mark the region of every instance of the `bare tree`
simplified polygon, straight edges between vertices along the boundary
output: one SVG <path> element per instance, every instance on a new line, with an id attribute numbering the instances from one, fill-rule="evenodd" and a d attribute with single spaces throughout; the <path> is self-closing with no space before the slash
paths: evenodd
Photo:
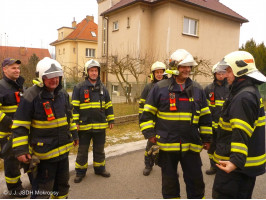
<path id="1" fill-rule="evenodd" d="M 212 65 L 210 61 L 210 60 L 198 58 L 198 57 L 193 58 L 195 59 L 195 60 L 198 64 L 197 66 L 193 67 L 192 72 L 192 80 L 195 80 L 196 76 L 212 77 L 213 76 L 211 71 L 212 69 Z"/>

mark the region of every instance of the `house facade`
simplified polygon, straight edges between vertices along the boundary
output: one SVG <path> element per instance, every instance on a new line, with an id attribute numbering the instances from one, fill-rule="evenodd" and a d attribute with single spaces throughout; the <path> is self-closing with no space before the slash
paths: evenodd
<path id="1" fill-rule="evenodd" d="M 167 63 L 170 56 L 176 49 L 182 48 L 187 50 L 195 57 L 201 59 L 208 60 L 212 66 L 224 57 L 222 56 L 239 49 L 240 25 L 249 21 L 221 3 L 217 0 L 97 0 L 99 17 L 98 25 L 99 29 L 98 52 L 99 58 L 102 58 L 102 62 L 111 56 L 117 56 L 121 58 L 128 55 L 149 59 L 151 62 L 160 61 Z M 201 83 L 212 81 L 202 76 L 196 76 L 195 80 Z M 141 78 L 142 82 L 147 82 L 147 74 L 143 74 Z M 108 81 L 114 83 L 116 78 L 110 74 Z M 149 73 L 150 66 L 147 66 L 147 73 Z M 133 82 L 134 78 L 130 77 Z"/>
<path id="2" fill-rule="evenodd" d="M 58 39 L 49 45 L 55 46 L 55 52 L 56 60 L 63 66 L 65 76 L 68 82 L 76 82 L 80 80 L 82 76 L 84 69 L 85 64 L 88 60 L 97 58 L 97 53 L 98 29 L 98 25 L 94 21 L 94 16 L 86 16 L 81 22 L 77 24 L 75 20 L 72 23 L 72 27 L 62 27 L 58 29 Z"/>

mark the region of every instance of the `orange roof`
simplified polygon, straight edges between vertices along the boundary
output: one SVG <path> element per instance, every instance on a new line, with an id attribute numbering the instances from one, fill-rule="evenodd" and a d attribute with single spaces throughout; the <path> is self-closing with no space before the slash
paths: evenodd
<path id="1" fill-rule="evenodd" d="M 87 20 L 86 18 L 79 23 L 77 25 L 73 32 L 72 32 L 62 40 L 57 40 L 51 43 L 50 45 L 54 45 L 59 42 L 67 40 L 84 40 L 93 41 L 97 42 L 98 40 L 98 25 L 91 20 Z M 94 38 L 91 32 L 94 32 L 96 36 Z"/>
<path id="2" fill-rule="evenodd" d="M 9 57 L 21 60 L 22 64 L 27 64 L 28 62 L 28 61 L 33 54 L 37 54 L 36 55 L 40 60 L 44 58 L 45 57 L 50 57 L 51 59 L 51 56 L 48 50 L 48 49 L 35 48 L 21 47 L 20 47 L 1 46 L 0 47 L 0 59 L 2 59 L 1 61 L 2 63 L 2 60 Z"/>
<path id="3" fill-rule="evenodd" d="M 248 22 L 248 20 L 229 8 L 224 5 L 217 0 L 176 0 L 177 2 L 181 2 L 203 8 L 204 9 L 209 10 L 228 16 L 233 18 L 241 22 L 241 23 Z M 141 2 L 143 3 L 150 4 L 156 4 L 157 2 L 161 2 L 164 0 L 121 0 L 116 4 L 101 14 L 101 15 L 105 15 L 117 10 L 118 10 L 121 8 L 127 7 L 133 4 Z"/>

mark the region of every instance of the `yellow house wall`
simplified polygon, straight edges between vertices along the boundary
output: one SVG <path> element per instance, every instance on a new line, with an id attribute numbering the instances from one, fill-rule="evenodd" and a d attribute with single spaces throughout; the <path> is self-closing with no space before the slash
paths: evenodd
<path id="1" fill-rule="evenodd" d="M 59 29 L 58 30 L 58 40 L 62 40 L 63 39 L 72 32 L 73 32 L 74 28 L 64 27 Z M 63 33 L 63 38 L 62 35 L 62 31 Z"/>

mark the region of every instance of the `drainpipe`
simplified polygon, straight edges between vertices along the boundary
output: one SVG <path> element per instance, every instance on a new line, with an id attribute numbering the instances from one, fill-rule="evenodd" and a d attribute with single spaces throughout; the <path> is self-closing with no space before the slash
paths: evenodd
<path id="1" fill-rule="evenodd" d="M 109 51 L 108 52 L 109 47 L 108 49 L 109 43 L 109 19 L 108 17 L 104 17 L 104 20 L 105 18 L 107 22 L 106 27 L 106 65 L 107 69 L 108 67 L 109 53 L 108 55 Z M 108 79 L 108 69 L 106 72 L 106 85 L 107 87 Z"/>

